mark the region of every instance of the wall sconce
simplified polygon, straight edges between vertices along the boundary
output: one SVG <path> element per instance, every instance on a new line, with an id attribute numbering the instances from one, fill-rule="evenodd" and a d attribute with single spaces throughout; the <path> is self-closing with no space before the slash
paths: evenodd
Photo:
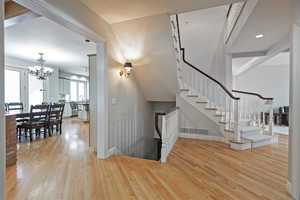
<path id="1" fill-rule="evenodd" d="M 132 63 L 128 62 L 126 64 L 125 62 L 123 69 L 124 67 L 124 69 L 120 71 L 120 76 L 123 77 L 121 76 L 128 77 L 131 73 L 132 68 L 133 70 Z"/>

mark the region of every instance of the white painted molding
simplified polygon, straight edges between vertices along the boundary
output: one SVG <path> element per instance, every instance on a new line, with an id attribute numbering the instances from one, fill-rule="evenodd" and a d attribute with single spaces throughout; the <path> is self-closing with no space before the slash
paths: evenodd
<path id="1" fill-rule="evenodd" d="M 123 154 L 117 147 L 113 147 L 109 149 L 106 156 L 108 158 L 112 156 L 113 155 L 123 155 Z"/>
<path id="2" fill-rule="evenodd" d="M 105 41 L 103 37 L 94 32 L 94 31 L 78 22 L 73 18 L 52 5 L 51 1 L 39 0 L 40 1 L 32 0 L 13 0 L 17 3 L 29 9 L 34 12 L 47 18 L 71 30 L 85 36 L 91 40 L 95 41 Z M 78 3 L 82 4 L 82 3 L 77 1 L 73 3 Z M 83 7 L 84 8 L 85 8 L 84 4 Z"/>
<path id="3" fill-rule="evenodd" d="M 0 45 L 1 49 L 0 58 L 0 199 L 3 200 L 5 199 L 5 189 L 6 159 L 5 150 L 6 146 L 5 131 L 5 127 L 4 106 L 4 99 L 5 101 L 4 94 L 4 69 L 5 71 L 4 62 L 4 11 L 4 1 L 1 1 L 0 4 Z"/>
<path id="4" fill-rule="evenodd" d="M 225 138 L 217 136 L 207 135 L 196 134 L 184 133 L 180 133 L 179 136 L 181 138 L 194 139 L 205 140 L 210 141 L 225 142 Z"/>
<path id="5" fill-rule="evenodd" d="M 258 57 L 265 56 L 267 55 L 267 51 L 257 51 L 255 52 L 244 52 L 234 53 L 232 54 L 232 58 L 240 58 L 247 57 L 245 58 L 254 57 Z"/>

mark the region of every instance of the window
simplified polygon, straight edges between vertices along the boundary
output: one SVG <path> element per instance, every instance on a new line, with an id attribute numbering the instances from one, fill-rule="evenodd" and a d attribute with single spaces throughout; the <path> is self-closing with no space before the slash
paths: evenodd
<path id="1" fill-rule="evenodd" d="M 38 80 L 35 76 L 30 75 L 28 76 L 29 82 L 29 106 L 34 105 L 41 104 L 43 101 L 43 82 L 42 80 Z"/>
<path id="2" fill-rule="evenodd" d="M 77 90 L 77 82 L 75 81 L 71 81 L 70 86 L 70 91 L 71 101 L 78 101 Z"/>
<path id="3" fill-rule="evenodd" d="M 78 93 L 79 101 L 84 101 L 85 99 L 85 83 L 83 82 L 78 82 Z"/>
<path id="4" fill-rule="evenodd" d="M 70 84 L 70 100 L 73 101 L 85 101 L 86 99 L 86 83 L 81 81 L 71 81 Z"/>
<path id="5" fill-rule="evenodd" d="M 5 101 L 6 103 L 15 102 L 21 102 L 20 95 L 20 72 L 11 70 L 5 70 Z"/>

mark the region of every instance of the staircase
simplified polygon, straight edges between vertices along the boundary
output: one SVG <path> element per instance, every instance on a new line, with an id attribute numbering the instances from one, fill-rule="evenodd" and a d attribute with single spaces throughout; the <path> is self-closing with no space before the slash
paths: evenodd
<path id="1" fill-rule="evenodd" d="M 172 36 L 174 42 L 174 46 L 176 54 L 177 66 L 177 77 L 179 89 L 177 97 L 177 103 L 181 110 L 181 103 L 187 103 L 194 109 L 193 111 L 205 116 L 208 120 L 214 124 L 218 133 L 222 137 L 222 141 L 230 145 L 231 148 L 239 150 L 243 150 L 271 144 L 279 142 L 277 136 L 274 136 L 272 129 L 273 125 L 273 98 L 267 98 L 255 93 L 233 90 L 229 90 L 220 82 L 202 71 L 186 60 L 185 55 L 185 50 L 182 46 L 181 42 L 179 22 L 177 15 L 171 16 Z M 268 123 L 266 120 L 268 117 Z"/>

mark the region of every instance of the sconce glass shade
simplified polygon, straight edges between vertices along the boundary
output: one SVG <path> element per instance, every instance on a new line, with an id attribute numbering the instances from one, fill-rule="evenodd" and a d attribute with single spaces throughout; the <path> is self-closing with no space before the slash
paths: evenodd
<path id="1" fill-rule="evenodd" d="M 128 72 L 130 72 L 131 71 L 133 67 L 132 68 L 132 63 L 128 62 L 124 64 L 124 69 Z"/>

